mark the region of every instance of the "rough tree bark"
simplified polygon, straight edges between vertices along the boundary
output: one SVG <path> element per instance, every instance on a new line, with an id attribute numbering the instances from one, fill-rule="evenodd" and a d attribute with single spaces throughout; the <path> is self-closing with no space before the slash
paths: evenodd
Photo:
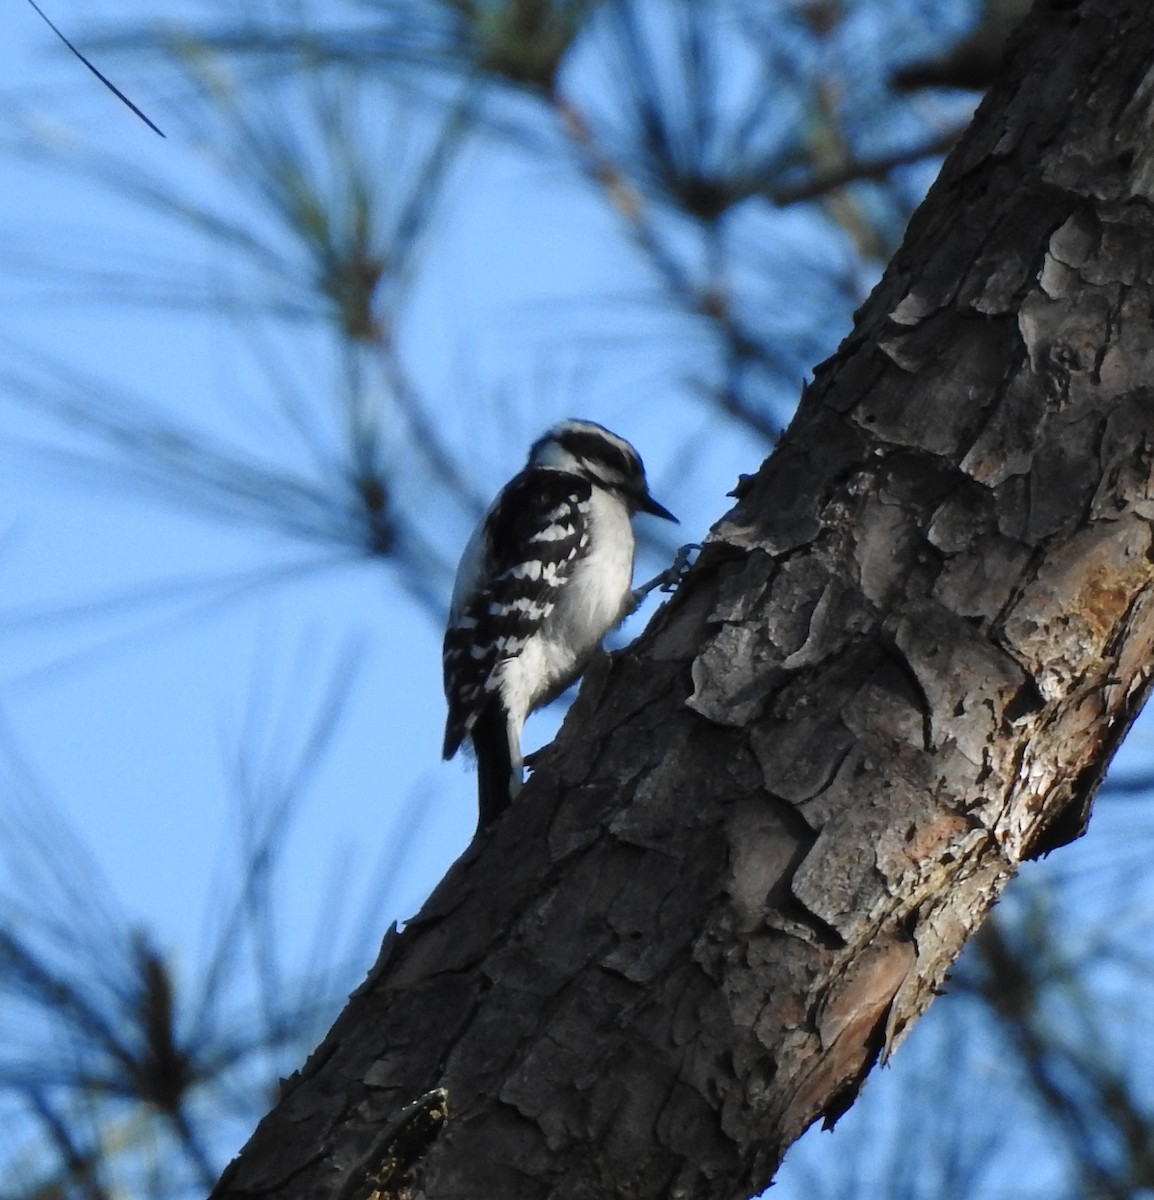
<path id="1" fill-rule="evenodd" d="M 744 1197 L 764 1187 L 785 1149 L 815 1118 L 843 1111 L 878 1054 L 888 1052 L 930 1001 L 947 969 L 1022 861 L 1079 833 L 1101 771 L 1146 696 L 1154 635 L 1154 323 L 1154 25 L 1147 2 L 1049 2 L 1019 37 L 1007 76 L 986 100 L 839 353 L 819 370 L 783 443 L 715 528 L 697 569 L 636 646 L 586 684 L 561 734 L 508 818 L 455 866 L 408 929 L 388 935 L 379 961 L 327 1038 L 221 1180 L 217 1197 L 337 1198 Z"/>

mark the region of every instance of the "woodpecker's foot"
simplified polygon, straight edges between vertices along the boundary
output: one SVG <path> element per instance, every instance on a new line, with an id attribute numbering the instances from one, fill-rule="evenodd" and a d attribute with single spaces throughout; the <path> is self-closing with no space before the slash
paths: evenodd
<path id="1" fill-rule="evenodd" d="M 633 590 L 633 608 L 639 606 L 650 593 L 657 588 L 669 594 L 674 591 L 693 564 L 692 559 L 701 548 L 701 544 L 691 543 L 679 548 L 671 565 L 652 579 Z"/>
<path id="2" fill-rule="evenodd" d="M 701 544 L 695 543 L 684 544 L 679 548 L 671 565 L 663 574 L 669 577 L 661 585 L 661 591 L 668 593 L 673 593 L 694 564 L 697 555 L 702 548 Z"/>

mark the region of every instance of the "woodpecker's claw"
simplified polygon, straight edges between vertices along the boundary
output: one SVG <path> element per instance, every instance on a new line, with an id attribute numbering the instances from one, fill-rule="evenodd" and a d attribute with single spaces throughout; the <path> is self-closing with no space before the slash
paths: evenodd
<path id="1" fill-rule="evenodd" d="M 700 544 L 690 543 L 679 548 L 671 565 L 652 579 L 633 590 L 634 609 L 654 590 L 658 589 L 666 593 L 673 593 L 692 565 L 691 558 L 701 548 Z"/>
<path id="2" fill-rule="evenodd" d="M 701 544 L 695 543 L 684 544 L 679 548 L 670 567 L 662 575 L 668 577 L 659 587 L 664 592 L 672 594 L 693 565 L 694 556 L 702 549 Z"/>

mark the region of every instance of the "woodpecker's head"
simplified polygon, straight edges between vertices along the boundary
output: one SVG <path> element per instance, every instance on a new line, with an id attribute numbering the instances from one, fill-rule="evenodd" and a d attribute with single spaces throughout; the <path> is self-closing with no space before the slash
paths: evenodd
<path id="1" fill-rule="evenodd" d="M 578 419 L 570 419 L 556 425 L 534 443 L 529 454 L 529 466 L 562 470 L 579 475 L 616 496 L 633 512 L 642 511 L 674 522 L 678 519 L 650 495 L 641 458 L 629 442 L 596 423 Z"/>

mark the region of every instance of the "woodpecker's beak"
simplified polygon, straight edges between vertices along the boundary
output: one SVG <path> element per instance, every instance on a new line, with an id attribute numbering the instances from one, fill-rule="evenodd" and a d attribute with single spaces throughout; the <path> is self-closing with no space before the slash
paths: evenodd
<path id="1" fill-rule="evenodd" d="M 672 513 L 659 503 L 646 491 L 638 500 L 637 505 L 638 510 L 676 523 L 680 522 Z"/>

